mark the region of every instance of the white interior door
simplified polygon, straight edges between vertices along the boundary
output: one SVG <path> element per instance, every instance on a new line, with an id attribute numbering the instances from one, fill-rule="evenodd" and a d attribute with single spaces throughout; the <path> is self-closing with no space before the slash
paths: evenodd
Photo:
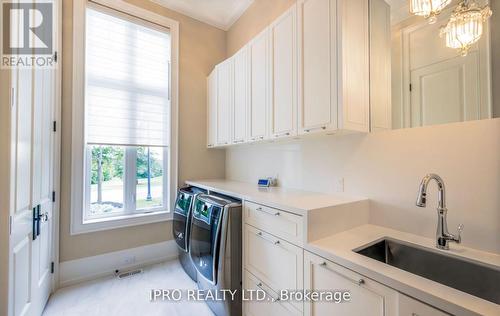
<path id="1" fill-rule="evenodd" d="M 12 83 L 14 96 L 12 110 L 12 135 L 13 141 L 11 171 L 11 233 L 10 240 L 9 311 L 9 315 L 30 315 L 33 298 L 32 285 L 32 257 L 33 239 L 32 235 L 33 229 L 33 212 L 31 195 L 32 187 L 32 157 L 31 153 L 32 135 L 31 123 L 32 119 L 32 95 L 33 73 L 29 70 L 18 70 L 12 72 Z"/>
<path id="2" fill-rule="evenodd" d="M 402 70 L 403 78 L 395 77 L 393 104 L 397 113 L 401 112 L 401 127 L 412 127 L 489 118 L 491 117 L 491 88 L 490 44 L 488 36 L 483 36 L 471 49 L 466 57 L 461 57 L 457 50 L 446 47 L 444 39 L 438 36 L 440 27 L 446 23 L 450 16 L 450 11 L 440 14 L 436 23 L 432 24 L 424 22 L 409 26 L 401 30 L 401 43 L 398 39 L 393 42 L 393 59 L 397 61 L 401 57 Z M 486 35 L 488 33 L 489 23 L 487 21 L 484 25 Z M 401 99 L 397 94 L 399 87 L 403 92 Z M 393 66 L 397 72 L 399 63 L 395 62 Z M 399 53 L 398 44 L 403 50 Z"/>
<path id="3" fill-rule="evenodd" d="M 480 119 L 485 115 L 487 118 L 487 113 L 481 113 L 481 103 L 479 87 L 479 57 L 476 50 L 465 57 L 459 56 L 455 58 L 433 64 L 411 71 L 411 82 L 412 86 L 411 95 L 411 127 L 424 126 Z"/>
<path id="4" fill-rule="evenodd" d="M 11 205 L 10 209 L 11 223 L 9 266 L 9 315 L 41 315 L 52 289 L 53 276 L 51 267 L 53 259 L 53 227 L 52 223 L 53 209 L 52 195 L 54 178 L 55 158 L 54 152 L 55 136 L 53 129 L 56 100 L 56 69 L 12 69 L 11 74 L 11 91 L 12 95 L 11 114 L 12 145 L 11 152 Z M 16 29 L 22 30 L 22 25 Z"/>
<path id="5" fill-rule="evenodd" d="M 39 221 L 36 238 L 33 242 L 32 248 L 33 264 L 32 268 L 34 299 L 34 315 L 38 315 L 45 305 L 51 292 L 52 279 L 51 268 L 53 242 L 52 238 L 53 208 L 52 193 L 53 189 L 54 159 L 53 155 L 54 149 L 54 133 L 53 128 L 54 114 L 55 70 L 35 70 L 34 80 L 33 99 L 33 138 L 33 183 L 32 206 L 37 208 L 37 214 Z"/>

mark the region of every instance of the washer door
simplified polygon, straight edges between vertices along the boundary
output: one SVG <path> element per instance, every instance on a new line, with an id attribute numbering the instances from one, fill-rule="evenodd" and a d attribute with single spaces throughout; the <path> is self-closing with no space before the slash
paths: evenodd
<path id="1" fill-rule="evenodd" d="M 220 226 L 222 215 L 222 208 L 200 200 L 195 199 L 193 211 L 192 222 L 190 236 L 190 254 L 196 268 L 200 274 L 213 284 L 216 284 L 217 276 L 217 266 L 220 238 Z"/>
<path id="2" fill-rule="evenodd" d="M 193 199 L 193 195 L 188 192 L 184 192 L 183 190 L 179 190 L 177 197 L 174 214 L 173 215 L 173 236 L 176 242 L 181 249 L 188 252 L 188 238 L 190 221 L 190 217 L 191 207 Z"/>

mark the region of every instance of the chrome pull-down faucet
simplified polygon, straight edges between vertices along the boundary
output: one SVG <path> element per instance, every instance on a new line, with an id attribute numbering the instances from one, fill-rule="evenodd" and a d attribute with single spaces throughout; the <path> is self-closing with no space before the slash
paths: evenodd
<path id="1" fill-rule="evenodd" d="M 436 247 L 440 249 L 447 250 L 449 249 L 449 243 L 450 241 L 458 243 L 461 243 L 461 233 L 463 229 L 463 225 L 459 225 L 458 230 L 458 235 L 453 235 L 448 232 L 447 223 L 447 211 L 445 197 L 445 187 L 444 182 L 441 177 L 435 174 L 427 174 L 422 180 L 419 189 L 416 204 L 419 207 L 426 207 L 427 197 L 427 189 L 428 185 L 431 180 L 436 180 L 438 187 L 438 206 L 437 210 L 438 216 L 438 222 L 436 234 Z"/>

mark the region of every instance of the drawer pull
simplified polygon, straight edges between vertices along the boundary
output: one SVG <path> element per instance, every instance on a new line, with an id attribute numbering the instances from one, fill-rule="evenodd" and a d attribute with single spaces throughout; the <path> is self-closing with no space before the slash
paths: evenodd
<path id="1" fill-rule="evenodd" d="M 263 236 L 262 232 L 257 232 L 257 234 L 256 235 L 269 242 L 274 243 L 272 244 L 276 245 L 280 244 L 280 241 L 278 240 L 273 241 L 273 240 L 266 238 Z"/>
<path id="2" fill-rule="evenodd" d="M 256 210 L 270 215 L 276 216 L 280 216 L 280 212 L 272 212 L 264 210 L 262 207 L 258 207 L 257 209 L 256 207 Z"/>
<path id="3" fill-rule="evenodd" d="M 279 133 L 274 135 L 276 138 L 286 136 L 290 136 L 290 132 L 285 132 L 287 133 L 283 133 L 279 134 Z"/>
<path id="4" fill-rule="evenodd" d="M 263 284 L 260 282 L 257 284 L 256 284 L 258 288 L 262 290 L 265 294 L 272 298 L 272 301 L 275 302 L 276 302 L 280 300 L 279 297 L 277 298 L 274 297 L 268 292 L 263 288 Z"/>
<path id="5" fill-rule="evenodd" d="M 326 128 L 326 126 L 320 126 L 322 127 L 318 127 L 306 129 L 303 131 L 308 132 L 310 132 L 314 130 L 319 130 L 317 129 L 325 130 Z"/>
<path id="6" fill-rule="evenodd" d="M 323 267 L 329 271 L 333 272 L 342 277 L 360 286 L 365 283 L 364 279 L 354 279 L 345 275 L 334 270 L 329 268 L 326 261 L 322 261 L 324 262 L 320 263 L 320 266 Z"/>

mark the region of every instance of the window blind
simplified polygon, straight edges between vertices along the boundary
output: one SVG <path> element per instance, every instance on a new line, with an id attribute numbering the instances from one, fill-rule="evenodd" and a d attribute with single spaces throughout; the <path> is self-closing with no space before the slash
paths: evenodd
<path id="1" fill-rule="evenodd" d="M 170 101 L 169 92 L 170 39 L 168 30 L 141 20 L 116 13 L 112 14 L 105 8 L 100 9 L 92 7 L 86 9 L 86 89 L 85 94 L 86 129 L 86 143 L 91 144 L 98 144 L 132 146 L 168 146 L 170 125 L 169 114 Z"/>

